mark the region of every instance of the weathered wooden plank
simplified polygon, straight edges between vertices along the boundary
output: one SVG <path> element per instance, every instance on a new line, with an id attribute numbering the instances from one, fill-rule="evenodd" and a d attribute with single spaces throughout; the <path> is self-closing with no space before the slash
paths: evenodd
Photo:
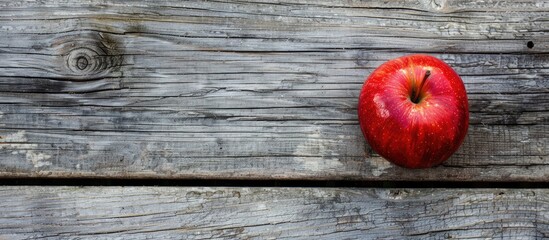
<path id="1" fill-rule="evenodd" d="M 0 238 L 13 239 L 26 239 L 30 238 L 51 239 L 105 238 L 114 239 L 272 239 L 390 239 L 406 237 L 412 239 L 468 239 L 490 239 L 494 238 L 517 239 L 539 239 L 549 236 L 549 191 L 529 189 L 456 189 L 452 190 L 434 189 L 355 189 L 259 188 L 212 188 L 132 187 L 0 187 Z"/>
<path id="2" fill-rule="evenodd" d="M 385 3 L 371 3 L 359 1 L 333 1 L 328 4 L 315 1 L 270 2 L 266 1 L 160 1 L 156 2 L 96 1 L 56 1 L 12 3 L 4 0 L 0 5 L 0 113 L 0 176 L 12 176 L 171 178 L 226 178 L 317 179 L 546 181 L 549 171 L 549 72 L 548 3 L 537 1 L 495 3 L 480 1 L 393 1 Z M 469 94 L 472 125 L 465 143 L 455 156 L 442 166 L 434 169 L 409 171 L 386 163 L 368 148 L 358 128 L 356 113 L 357 98 L 365 76 L 386 60 L 406 54 L 420 52 L 430 53 L 445 60 L 461 74 Z"/>
<path id="3" fill-rule="evenodd" d="M 447 162 L 441 167 L 425 170 L 410 170 L 396 167 L 383 160 L 366 146 L 357 127 L 353 125 L 321 125 L 322 131 L 314 123 L 289 123 L 285 122 L 267 127 L 251 127 L 243 126 L 237 131 L 232 130 L 234 125 L 213 124 L 209 127 L 193 126 L 181 127 L 179 132 L 91 131 L 86 131 L 87 135 L 82 137 L 82 131 L 71 132 L 50 130 L 48 134 L 26 131 L 19 131 L 5 135 L 4 141 L 9 142 L 0 146 L 3 151 L 0 155 L 5 176 L 24 176 L 29 174 L 28 169 L 35 169 L 31 176 L 64 176 L 139 177 L 216 178 L 229 177 L 234 178 L 305 179 L 362 179 L 441 180 L 507 180 L 538 181 L 547 177 L 546 155 L 549 151 L 546 144 L 549 140 L 543 126 L 518 126 L 513 128 L 498 126 L 473 126 L 462 148 Z M 257 136 L 251 140 L 249 136 L 258 135 L 263 132 L 271 137 Z M 297 124 L 292 127 L 285 124 Z"/>

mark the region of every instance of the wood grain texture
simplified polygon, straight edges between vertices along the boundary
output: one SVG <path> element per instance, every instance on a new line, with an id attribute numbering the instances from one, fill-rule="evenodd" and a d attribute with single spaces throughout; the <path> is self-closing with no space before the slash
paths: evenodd
<path id="1" fill-rule="evenodd" d="M 24 2 L 0 1 L 0 177 L 45 177 L 296 179 L 546 181 L 549 176 L 549 4 L 545 1 L 399 1 L 377 2 L 349 1 L 234 1 L 52 1 Z M 409 171 L 387 163 L 370 149 L 359 130 L 356 113 L 357 99 L 365 77 L 384 61 L 409 53 L 429 53 L 446 61 L 463 77 L 469 95 L 472 124 L 464 145 L 448 162 L 434 169 Z"/>
<path id="2" fill-rule="evenodd" d="M 325 189 L 281 188 L 193 188 L 147 187 L 0 187 L 0 239 L 152 239 L 368 239 L 455 239 L 540 239 L 549 236 L 549 190 L 515 189 L 438 190 L 430 189 Z"/>

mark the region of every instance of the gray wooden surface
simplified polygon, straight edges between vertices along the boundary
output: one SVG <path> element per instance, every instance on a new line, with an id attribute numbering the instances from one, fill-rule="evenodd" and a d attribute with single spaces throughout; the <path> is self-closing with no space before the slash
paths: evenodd
<path id="1" fill-rule="evenodd" d="M 140 187 L 0 187 L 0 239 L 80 239 L 85 238 L 104 239 L 336 239 L 427 239 L 539 239 L 549 236 L 549 190 L 484 189 L 468 190 L 463 189 L 445 190 L 422 189 L 330 189 L 278 188 L 197 188 Z"/>
<path id="2" fill-rule="evenodd" d="M 163 1 L 5 1 L 0 1 L 0 150 L 0 177 L 215 178 L 248 179 L 336 179 L 403 180 L 547 181 L 549 175 L 549 2 L 545 1 L 324 1 Z M 444 165 L 435 169 L 410 171 L 386 163 L 367 146 L 359 129 L 356 114 L 357 98 L 365 77 L 384 61 L 410 53 L 429 53 L 446 61 L 462 76 L 469 94 L 471 115 L 470 131 L 462 148 Z M 535 45 L 527 48 L 528 40 Z"/>

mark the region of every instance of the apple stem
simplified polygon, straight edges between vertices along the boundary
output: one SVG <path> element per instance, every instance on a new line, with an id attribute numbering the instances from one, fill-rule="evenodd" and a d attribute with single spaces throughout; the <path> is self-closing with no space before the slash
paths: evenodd
<path id="1" fill-rule="evenodd" d="M 427 79 L 430 75 L 431 74 L 430 70 L 427 70 L 421 83 L 418 89 L 414 92 L 416 94 L 413 94 L 412 102 L 417 103 L 418 103 L 420 99 L 419 99 L 421 91 Z"/>

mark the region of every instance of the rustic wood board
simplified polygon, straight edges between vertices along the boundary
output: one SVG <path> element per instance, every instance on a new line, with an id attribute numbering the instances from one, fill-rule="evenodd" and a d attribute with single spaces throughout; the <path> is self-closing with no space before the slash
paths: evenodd
<path id="1" fill-rule="evenodd" d="M 549 190 L 515 189 L 463 189 L 445 190 L 423 189 L 337 189 L 269 188 L 195 188 L 149 187 L 21 187 L 0 187 L 0 239 L 78 239 L 83 238 L 106 239 L 324 239 L 393 239 L 407 236 L 413 239 L 466 239 L 538 239 L 549 236 Z"/>
<path id="2" fill-rule="evenodd" d="M 546 181 L 549 176 L 549 5 L 546 1 L 388 1 L 384 2 L 340 1 L 238 1 L 100 1 L 0 1 L 0 177 L 46 177 L 294 179 Z M 464 145 L 448 162 L 435 169 L 410 171 L 387 163 L 372 151 L 365 142 L 359 129 L 356 114 L 357 98 L 365 77 L 384 61 L 410 53 L 429 53 L 446 61 L 462 76 L 469 94 L 472 124 Z"/>

